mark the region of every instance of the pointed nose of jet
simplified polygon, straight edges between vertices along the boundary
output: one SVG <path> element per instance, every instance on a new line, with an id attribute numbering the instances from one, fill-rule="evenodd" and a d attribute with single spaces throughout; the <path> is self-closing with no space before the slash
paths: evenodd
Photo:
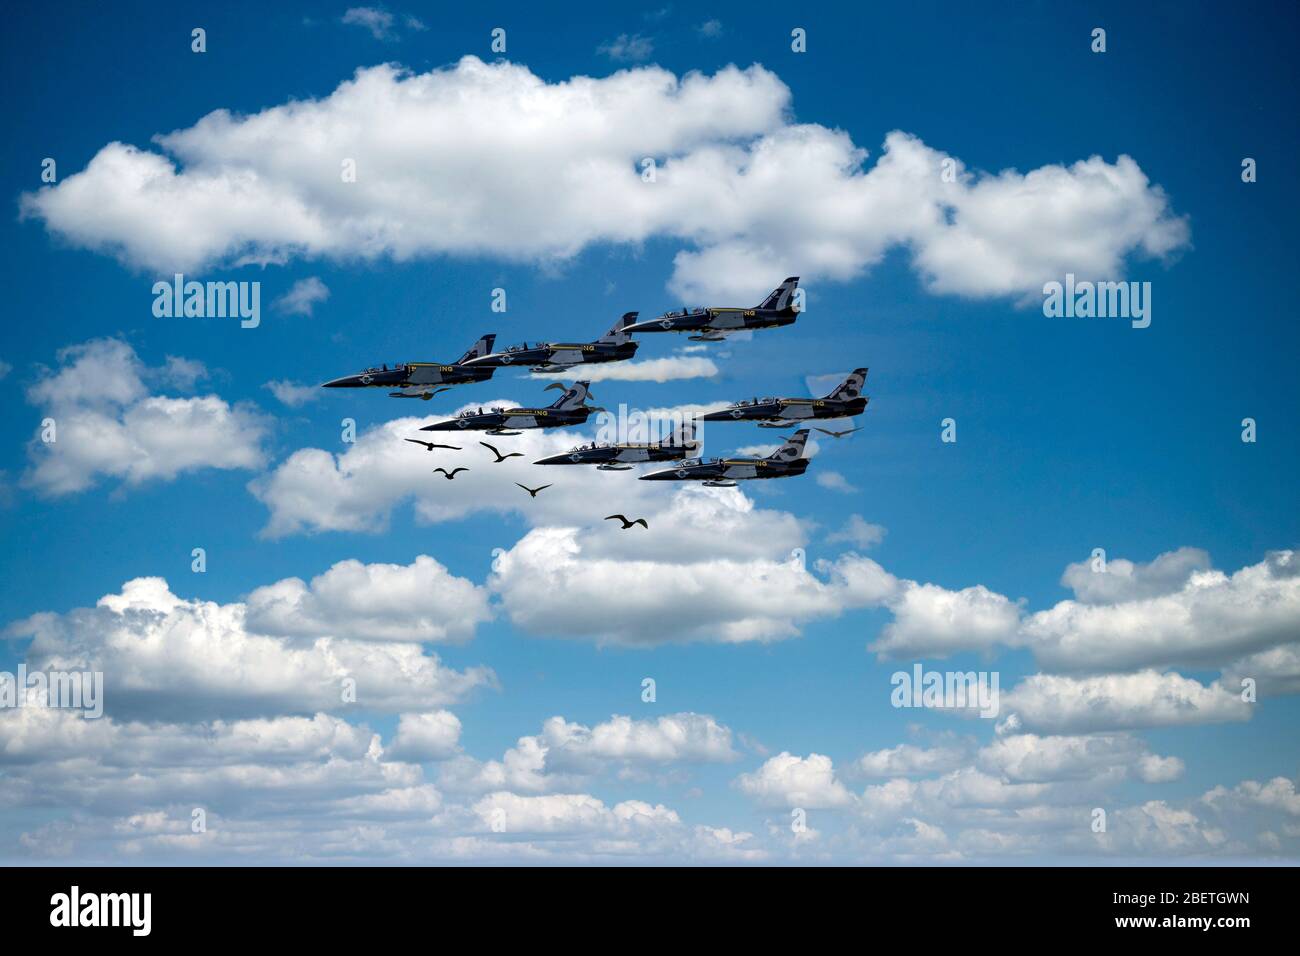
<path id="1" fill-rule="evenodd" d="M 546 465 L 569 464 L 575 463 L 568 454 L 562 454 L 541 459 L 534 462 L 534 464 L 541 465 Z"/>
<path id="2" fill-rule="evenodd" d="M 472 368 L 495 368 L 500 367 L 504 364 L 500 353 L 492 353 L 468 359 L 460 364 L 465 367 Z"/>
<path id="3" fill-rule="evenodd" d="M 405 381 L 407 373 L 406 366 L 396 365 L 390 368 L 372 368 L 353 375 L 346 376 L 324 383 L 323 387 L 346 388 L 350 387 L 389 386 L 396 386 Z"/>
<path id="4" fill-rule="evenodd" d="M 361 381 L 362 376 L 358 375 L 351 375 L 339 378 L 323 383 L 321 387 L 332 388 L 359 387 L 363 384 Z"/>
<path id="5" fill-rule="evenodd" d="M 702 420 L 708 422 L 728 421 L 733 420 L 734 416 L 732 415 L 730 410 L 721 410 L 708 413 L 702 416 Z"/>
<path id="6" fill-rule="evenodd" d="M 639 480 L 672 480 L 678 477 L 676 470 L 668 470 L 658 471 L 640 476 Z"/>

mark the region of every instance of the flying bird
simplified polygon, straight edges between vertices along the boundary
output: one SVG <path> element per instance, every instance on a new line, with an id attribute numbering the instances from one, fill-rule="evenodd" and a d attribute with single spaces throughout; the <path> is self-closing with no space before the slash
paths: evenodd
<path id="1" fill-rule="evenodd" d="M 451 472 L 448 472 L 443 468 L 434 469 L 433 473 L 440 473 L 444 475 L 447 480 L 453 480 L 458 473 L 464 471 L 469 471 L 467 467 L 462 466 L 454 468 Z"/>
<path id="2" fill-rule="evenodd" d="M 841 438 L 856 431 L 861 429 L 862 426 L 858 426 L 850 429 L 839 431 L 830 430 L 818 427 L 815 427 L 815 430 L 831 436 L 837 439 Z"/>
<path id="3" fill-rule="evenodd" d="M 496 456 L 495 463 L 499 463 L 511 457 L 523 457 L 522 453 L 515 452 L 503 455 L 496 447 L 488 443 L 480 441 L 479 444 L 488 449 Z"/>
<path id="4" fill-rule="evenodd" d="M 529 493 L 531 497 L 535 498 L 539 492 L 552 486 L 549 484 L 541 486 L 535 489 L 528 487 L 516 482 L 516 485 Z"/>
<path id="5" fill-rule="evenodd" d="M 604 520 L 619 520 L 623 523 L 621 530 L 627 530 L 638 524 L 648 530 L 648 524 L 645 518 L 640 518 L 633 520 L 629 520 L 624 514 L 615 514 L 606 517 Z"/>
<path id="6" fill-rule="evenodd" d="M 455 450 L 461 450 L 460 446 L 454 446 L 424 441 L 416 439 L 406 438 L 406 441 L 424 446 L 426 450 L 431 452 L 436 448 L 450 449 Z"/>

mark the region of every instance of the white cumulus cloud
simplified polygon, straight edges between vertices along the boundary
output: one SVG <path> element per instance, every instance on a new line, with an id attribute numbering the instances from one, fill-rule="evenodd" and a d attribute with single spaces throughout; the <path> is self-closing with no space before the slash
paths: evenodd
<path id="1" fill-rule="evenodd" d="M 22 483 L 44 495 L 57 496 L 86 490 L 103 477 L 119 478 L 129 486 L 156 480 L 171 480 L 184 473 L 209 468 L 228 470 L 258 468 L 264 460 L 267 419 L 252 406 L 231 405 L 216 395 L 179 398 L 149 393 L 151 381 L 191 387 L 205 372 L 199 364 L 171 356 L 161 368 L 147 368 L 129 344 L 116 339 L 98 339 L 60 350 L 58 370 L 45 370 L 27 390 L 28 401 L 39 408 L 43 423 L 29 445 L 30 464 Z M 51 421 L 48 441 L 45 420 Z"/>
<path id="2" fill-rule="evenodd" d="M 397 732 L 386 753 L 391 759 L 419 762 L 445 759 L 457 753 L 462 724 L 451 711 L 442 710 L 425 713 L 404 714 L 400 716 Z"/>
<path id="3" fill-rule="evenodd" d="M 1089 600 L 1065 601 L 1026 620 L 1023 631 L 1038 660 L 1046 667 L 1061 670 L 1116 670 L 1177 665 L 1223 666 L 1232 659 L 1294 641 L 1300 630 L 1300 559 L 1293 550 L 1271 552 L 1264 560 L 1230 574 L 1206 568 L 1207 561 L 1200 552 L 1186 549 L 1159 558 L 1104 586 L 1082 577 L 1093 572 L 1067 569 L 1067 578 L 1085 581 L 1076 585 Z M 1095 603 L 1099 588 L 1112 596 L 1113 603 Z"/>
<path id="4" fill-rule="evenodd" d="M 1125 674 L 1113 674 L 1081 678 L 1044 674 L 1032 675 L 1001 695 L 1001 708 L 1013 728 L 1055 734 L 1083 733 L 1249 720 L 1252 706 L 1219 684 L 1205 685 L 1175 673 L 1146 670 Z"/>
<path id="5" fill-rule="evenodd" d="M 486 590 L 463 578 L 456 577 L 435 559 L 422 554 L 409 565 L 376 563 L 368 564 L 352 559 L 339 562 L 307 583 L 294 577 L 252 590 L 247 599 L 245 621 L 249 628 L 262 634 L 303 637 L 325 635 L 356 640 L 427 642 L 457 642 L 471 639 L 477 626 L 491 617 Z"/>
<path id="6" fill-rule="evenodd" d="M 734 782 L 738 789 L 762 805 L 775 808 L 792 808 L 817 809 L 847 806 L 853 802 L 853 796 L 836 777 L 832 761 L 828 756 L 812 753 L 805 758 L 784 751 L 763 763 L 756 771 L 740 775 Z"/>
<path id="7" fill-rule="evenodd" d="M 274 301 L 274 307 L 287 314 L 311 315 L 316 305 L 329 299 L 330 291 L 322 280 L 313 276 L 296 281 L 285 294 Z"/>
<path id="8" fill-rule="evenodd" d="M 333 637 L 328 624 L 288 637 L 259 633 L 247 624 L 248 605 L 179 598 L 160 577 L 129 580 L 118 594 L 104 595 L 95 606 L 62 613 L 42 612 L 9 626 L 7 636 L 33 639 L 27 650 L 28 668 L 103 672 L 105 707 L 109 713 L 168 716 L 234 717 L 343 711 L 349 707 L 391 712 L 421 711 L 461 700 L 474 689 L 495 684 L 493 672 L 481 667 L 456 672 L 414 642 L 361 640 Z"/>
<path id="9" fill-rule="evenodd" d="M 545 264 L 573 257 L 593 243 L 637 244 L 660 237 L 680 243 L 670 289 L 688 299 L 723 297 L 749 305 L 787 274 L 811 281 L 852 279 L 896 249 L 905 249 L 930 291 L 971 296 L 1037 296 L 1044 282 L 1072 273 L 1081 278 L 1120 278 L 1130 257 L 1164 259 L 1189 244 L 1189 228 L 1159 188 L 1128 155 L 984 175 L 902 131 L 889 132 L 875 161 L 842 130 L 793 122 L 790 90 L 773 72 L 757 65 L 682 76 L 651 66 L 548 82 L 521 65 L 466 57 L 452 66 L 414 74 L 391 64 L 365 68 L 322 98 L 298 100 L 245 116 L 218 109 L 191 126 L 155 137 L 156 150 L 115 142 L 104 145 L 83 170 L 21 198 L 21 213 L 72 244 L 112 253 L 133 266 L 161 271 L 195 271 L 220 263 L 275 263 L 298 257 L 344 260 L 449 255 L 486 255 Z M 651 52 L 645 39 L 627 35 L 608 47 L 610 55 L 633 60 Z M 371 13 L 363 25 L 386 32 L 384 18 Z M 642 180 L 643 162 L 656 160 L 654 182 Z M 343 161 L 355 162 L 355 181 L 342 182 Z"/>

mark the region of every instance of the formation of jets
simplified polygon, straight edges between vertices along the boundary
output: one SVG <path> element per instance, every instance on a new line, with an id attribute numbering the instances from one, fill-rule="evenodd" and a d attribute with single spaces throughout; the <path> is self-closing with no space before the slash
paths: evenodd
<path id="1" fill-rule="evenodd" d="M 774 328 L 794 324 L 799 313 L 798 277 L 789 277 L 754 308 L 708 307 L 666 313 L 654 319 L 638 321 L 639 312 L 626 312 L 601 338 L 587 343 L 550 342 L 524 343 L 494 352 L 495 334 L 485 334 L 457 360 L 449 364 L 414 362 L 372 368 L 324 383 L 327 388 L 387 388 L 391 397 L 429 399 L 453 386 L 488 381 L 498 368 L 517 367 L 548 373 L 588 364 L 631 360 L 639 346 L 631 337 L 640 332 L 686 332 L 692 341 L 717 342 L 734 332 Z M 694 422 L 687 422 L 659 441 L 589 443 L 534 462 L 538 465 L 587 465 L 602 471 L 625 471 L 642 464 L 663 463 L 672 466 L 640 476 L 643 481 L 699 481 L 710 487 L 734 487 L 738 481 L 803 475 L 810 461 L 804 456 L 810 428 L 801 427 L 774 452 L 764 457 L 702 458 Z M 471 409 L 420 429 L 427 432 L 479 431 L 494 436 L 515 436 L 526 430 L 584 425 L 591 414 L 605 410 L 591 404 L 590 380 L 566 386 L 558 381 L 545 388 L 564 391 L 558 399 L 545 407 L 499 407 Z M 869 399 L 862 394 L 868 369 L 859 367 L 826 396 L 819 398 L 753 398 L 701 416 L 705 422 L 748 421 L 765 428 L 783 428 L 812 421 L 853 418 L 865 411 Z M 461 450 L 461 446 L 406 438 L 427 449 Z M 500 463 L 521 453 L 504 453 L 486 442 L 480 442 Z M 818 427 L 818 431 L 838 439 L 859 429 L 854 427 L 839 431 Z M 434 469 L 449 481 L 468 468 Z M 519 484 L 532 498 L 550 485 L 533 488 Z"/>
<path id="2" fill-rule="evenodd" d="M 498 352 L 492 351 L 496 334 L 485 334 L 458 361 L 448 364 L 414 362 L 368 369 L 324 383 L 324 387 L 395 387 L 392 397 L 430 398 L 444 387 L 487 381 L 496 369 L 509 366 L 529 367 L 536 372 L 562 370 L 581 364 L 630 360 L 639 346 L 630 337 L 637 332 L 693 332 L 692 340 L 718 342 L 730 333 L 794 324 L 799 311 L 794 306 L 799 277 L 789 277 L 755 308 L 705 307 L 678 313 L 670 312 L 650 321 L 637 322 L 638 312 L 625 313 L 602 338 L 590 343 L 523 343 Z"/>

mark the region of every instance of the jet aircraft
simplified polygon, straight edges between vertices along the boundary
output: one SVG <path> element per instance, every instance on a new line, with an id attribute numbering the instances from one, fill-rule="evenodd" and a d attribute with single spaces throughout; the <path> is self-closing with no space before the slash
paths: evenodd
<path id="1" fill-rule="evenodd" d="M 590 395 L 588 381 L 580 381 L 567 388 L 560 382 L 549 384 L 546 389 L 564 389 L 564 394 L 550 406 L 543 408 L 497 407 L 486 412 L 467 410 L 455 418 L 423 427 L 421 431 L 456 431 L 464 429 L 483 431 L 495 435 L 518 435 L 520 429 L 550 428 L 584 424 L 591 413 L 604 410 L 583 404 Z"/>
<path id="2" fill-rule="evenodd" d="M 684 308 L 680 313 L 670 312 L 658 318 L 629 325 L 624 331 L 630 334 L 645 332 L 689 332 L 691 341 L 723 341 L 726 334 L 738 331 L 784 326 L 795 323 L 799 311 L 793 307 L 793 300 L 798 283 L 798 277 L 789 277 L 760 304 L 752 308 L 706 307 L 689 311 Z"/>
<path id="3" fill-rule="evenodd" d="M 809 429 L 800 429 L 776 451 L 765 458 L 726 458 L 707 460 L 699 459 L 683 461 L 678 467 L 643 475 L 639 480 L 684 481 L 700 480 L 708 487 L 734 487 L 739 480 L 780 478 L 804 474 L 810 461 L 803 456 Z"/>
<path id="4" fill-rule="evenodd" d="M 629 312 L 624 315 L 598 340 L 588 343 L 544 343 L 515 345 L 503 351 L 480 355 L 467 363 L 471 369 L 493 369 L 511 365 L 526 366 L 537 372 L 567 368 L 582 364 L 620 361 L 633 358 L 639 344 L 632 341 L 626 329 L 635 322 L 638 312 Z"/>
<path id="5" fill-rule="evenodd" d="M 868 372 L 865 367 L 854 370 L 841 384 L 823 398 L 765 398 L 739 402 L 719 411 L 705 414 L 702 420 L 715 422 L 728 421 L 757 421 L 761 427 L 776 428 L 788 427 L 792 422 L 846 418 L 862 414 L 870 400 L 861 394 Z"/>
<path id="6" fill-rule="evenodd" d="M 322 387 L 337 388 L 373 387 L 395 388 L 399 391 L 390 392 L 390 397 L 428 399 L 447 386 L 485 381 L 491 378 L 494 371 L 492 367 L 470 367 L 471 360 L 490 353 L 495 339 L 495 333 L 482 336 L 457 362 L 447 364 L 415 362 L 369 369 L 324 383 Z"/>
<path id="7" fill-rule="evenodd" d="M 534 464 L 545 465 L 595 465 L 597 470 L 616 471 L 630 470 L 633 464 L 649 462 L 678 461 L 697 454 L 702 444 L 695 438 L 695 423 L 687 420 L 667 438 L 651 443 L 593 443 L 576 447 L 565 453 L 537 460 Z"/>

